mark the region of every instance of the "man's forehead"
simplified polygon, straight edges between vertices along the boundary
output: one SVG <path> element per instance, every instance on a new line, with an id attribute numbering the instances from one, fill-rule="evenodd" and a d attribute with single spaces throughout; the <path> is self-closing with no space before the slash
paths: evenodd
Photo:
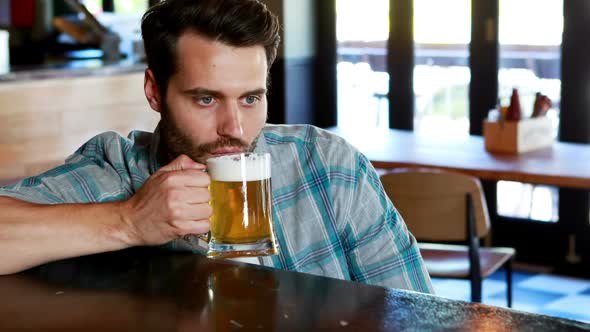
<path id="1" fill-rule="evenodd" d="M 178 63 L 175 75 L 183 90 L 199 88 L 222 91 L 231 90 L 235 93 L 241 93 L 262 88 L 266 88 L 268 75 L 265 52 L 263 46 L 247 47 L 235 47 L 207 39 L 197 34 L 185 34 L 179 41 L 177 57 Z"/>
<path id="2" fill-rule="evenodd" d="M 176 46 L 177 56 L 182 60 L 187 57 L 191 60 L 205 60 L 229 58 L 235 57 L 245 62 L 252 62 L 253 65 L 262 65 L 267 66 L 266 51 L 262 45 L 242 46 L 231 45 L 218 40 L 214 40 L 193 31 L 187 31 L 181 35 Z M 199 58 L 192 58 L 198 53 Z M 236 62 L 236 59 L 231 60 Z"/>

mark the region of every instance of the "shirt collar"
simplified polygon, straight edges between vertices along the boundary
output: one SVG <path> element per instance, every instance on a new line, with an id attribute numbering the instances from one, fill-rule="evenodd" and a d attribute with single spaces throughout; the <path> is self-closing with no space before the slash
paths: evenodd
<path id="1" fill-rule="evenodd" d="M 265 153 L 269 152 L 268 147 L 264 134 L 264 128 L 263 128 L 260 134 L 257 138 L 255 142 L 255 147 L 253 151 L 253 152 L 260 153 Z"/>

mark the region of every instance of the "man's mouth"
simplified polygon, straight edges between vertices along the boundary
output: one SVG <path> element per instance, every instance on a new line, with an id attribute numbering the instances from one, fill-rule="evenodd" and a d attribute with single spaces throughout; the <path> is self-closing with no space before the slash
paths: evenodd
<path id="1" fill-rule="evenodd" d="M 225 155 L 242 153 L 243 152 L 242 149 L 236 148 L 221 148 L 223 149 L 218 149 L 210 153 L 211 156 L 221 156 Z"/>

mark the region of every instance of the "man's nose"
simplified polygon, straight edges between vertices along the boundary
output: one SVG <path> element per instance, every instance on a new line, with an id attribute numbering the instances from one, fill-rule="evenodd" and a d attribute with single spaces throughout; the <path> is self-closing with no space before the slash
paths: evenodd
<path id="1" fill-rule="evenodd" d="M 227 136 L 231 137 L 240 138 L 243 136 L 243 131 L 241 115 L 239 107 L 236 103 L 227 103 L 223 109 L 219 112 L 218 125 L 217 131 L 219 136 Z"/>

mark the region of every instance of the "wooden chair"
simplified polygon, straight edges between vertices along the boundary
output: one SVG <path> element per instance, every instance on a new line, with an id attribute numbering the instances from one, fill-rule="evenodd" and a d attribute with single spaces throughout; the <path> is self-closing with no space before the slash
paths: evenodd
<path id="1" fill-rule="evenodd" d="M 506 270 L 507 296 L 508 307 L 512 306 L 512 261 L 516 251 L 512 248 L 489 247 L 480 247 L 479 240 L 487 235 L 490 229 L 489 216 L 479 180 L 473 177 L 461 174 L 435 170 L 421 169 L 402 169 L 380 176 L 387 195 L 401 214 L 409 229 L 419 242 L 419 247 L 429 273 L 432 277 L 470 279 L 471 283 L 471 301 L 481 302 L 481 291 L 482 279 L 487 277 L 503 266 Z M 449 244 L 449 243 L 459 243 L 465 245 Z"/>

